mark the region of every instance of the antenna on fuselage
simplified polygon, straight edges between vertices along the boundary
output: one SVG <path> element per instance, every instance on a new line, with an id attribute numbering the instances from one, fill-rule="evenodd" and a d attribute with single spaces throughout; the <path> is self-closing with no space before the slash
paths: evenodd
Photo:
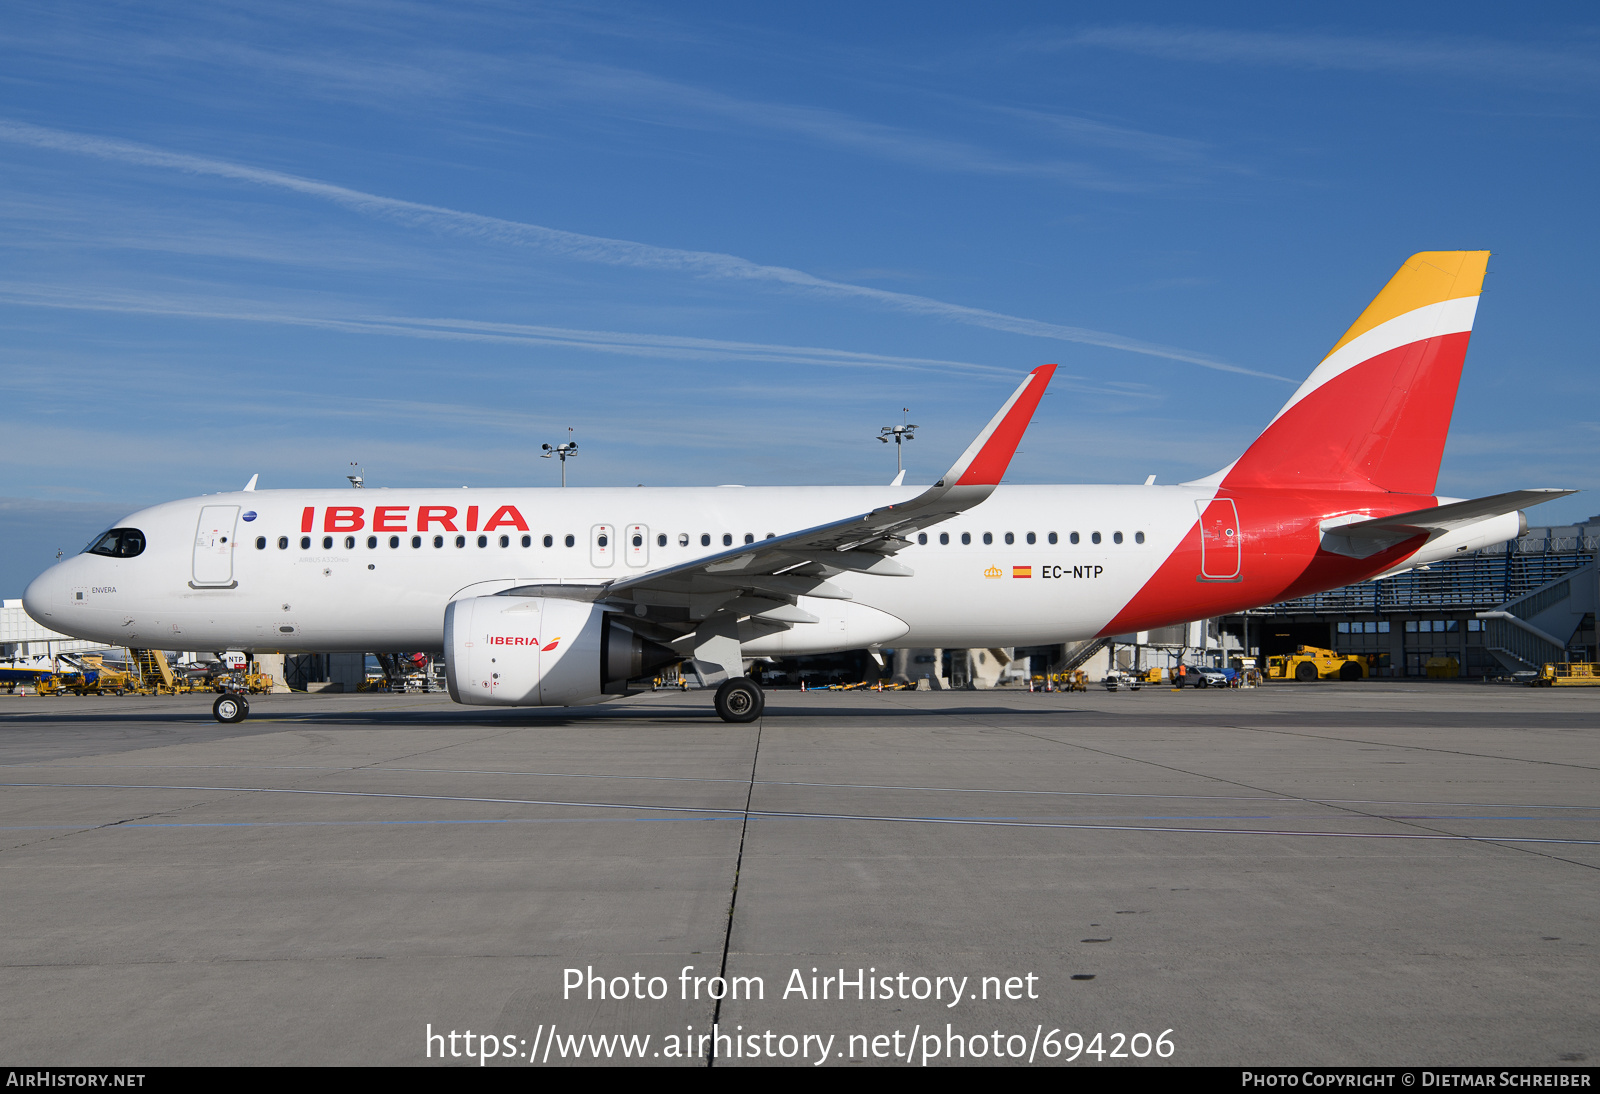
<path id="1" fill-rule="evenodd" d="M 352 488 L 359 489 L 364 488 L 364 478 L 361 472 L 361 466 L 353 461 L 350 466 L 355 469 L 355 474 L 346 475 L 351 484 Z"/>

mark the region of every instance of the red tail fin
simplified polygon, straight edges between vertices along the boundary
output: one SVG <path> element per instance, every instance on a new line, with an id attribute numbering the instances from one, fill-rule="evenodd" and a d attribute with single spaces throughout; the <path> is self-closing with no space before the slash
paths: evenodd
<path id="1" fill-rule="evenodd" d="M 1221 475 L 1223 486 L 1293 486 L 1378 490 L 1427 495 L 1434 491 L 1489 251 L 1422 252 L 1411 256 L 1242 457 Z"/>

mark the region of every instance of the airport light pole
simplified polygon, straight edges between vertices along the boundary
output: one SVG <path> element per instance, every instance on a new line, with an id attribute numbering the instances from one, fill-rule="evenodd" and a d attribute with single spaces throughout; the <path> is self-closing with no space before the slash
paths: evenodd
<path id="1" fill-rule="evenodd" d="M 574 430 L 569 426 L 569 441 L 553 446 L 547 443 L 542 445 L 543 451 L 541 458 L 557 457 L 561 462 L 561 486 L 565 488 L 565 463 L 570 456 L 574 456 L 579 446 L 571 438 Z"/>
<path id="2" fill-rule="evenodd" d="M 905 424 L 904 417 L 909 412 L 907 408 L 902 408 L 903 412 L 903 421 L 901 425 L 882 428 L 877 438 L 883 443 L 887 444 L 892 439 L 896 447 L 897 457 L 897 473 L 903 470 L 902 443 L 914 439 L 914 432 L 918 427 L 914 424 Z"/>

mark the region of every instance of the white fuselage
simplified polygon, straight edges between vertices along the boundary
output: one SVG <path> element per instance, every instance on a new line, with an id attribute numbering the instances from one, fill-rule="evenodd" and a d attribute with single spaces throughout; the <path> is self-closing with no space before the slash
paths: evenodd
<path id="1" fill-rule="evenodd" d="M 825 523 L 916 496 L 915 487 L 721 488 L 667 489 L 496 489 L 237 492 L 166 503 L 132 514 L 118 525 L 143 531 L 147 547 L 134 559 L 81 554 L 62 561 L 31 584 L 25 598 L 30 615 L 65 633 L 133 647 L 263 651 L 430 650 L 441 648 L 444 610 L 451 600 L 533 583 L 595 584 L 711 555 L 738 544 Z M 1196 523 L 1196 505 L 1216 492 L 1204 487 L 1009 486 L 957 518 L 927 529 L 895 557 L 915 571 L 909 578 L 849 573 L 833 579 L 879 622 L 863 629 L 841 614 L 841 602 L 800 598 L 820 623 L 798 623 L 782 636 L 745 643 L 747 654 L 817 652 L 879 644 L 969 647 L 1053 643 L 1094 636 L 1133 598 Z M 886 627 L 876 612 L 899 622 Z"/>

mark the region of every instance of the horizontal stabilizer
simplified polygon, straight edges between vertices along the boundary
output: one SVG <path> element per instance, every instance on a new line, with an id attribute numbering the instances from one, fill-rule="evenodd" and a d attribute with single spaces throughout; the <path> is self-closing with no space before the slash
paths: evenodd
<path id="1" fill-rule="evenodd" d="M 1372 519 L 1340 524 L 1338 518 L 1323 523 L 1323 549 L 1357 558 L 1365 558 L 1417 536 L 1425 535 L 1432 539 L 1489 518 L 1507 514 L 1577 492 L 1569 489 L 1530 489 L 1510 492 Z"/>

